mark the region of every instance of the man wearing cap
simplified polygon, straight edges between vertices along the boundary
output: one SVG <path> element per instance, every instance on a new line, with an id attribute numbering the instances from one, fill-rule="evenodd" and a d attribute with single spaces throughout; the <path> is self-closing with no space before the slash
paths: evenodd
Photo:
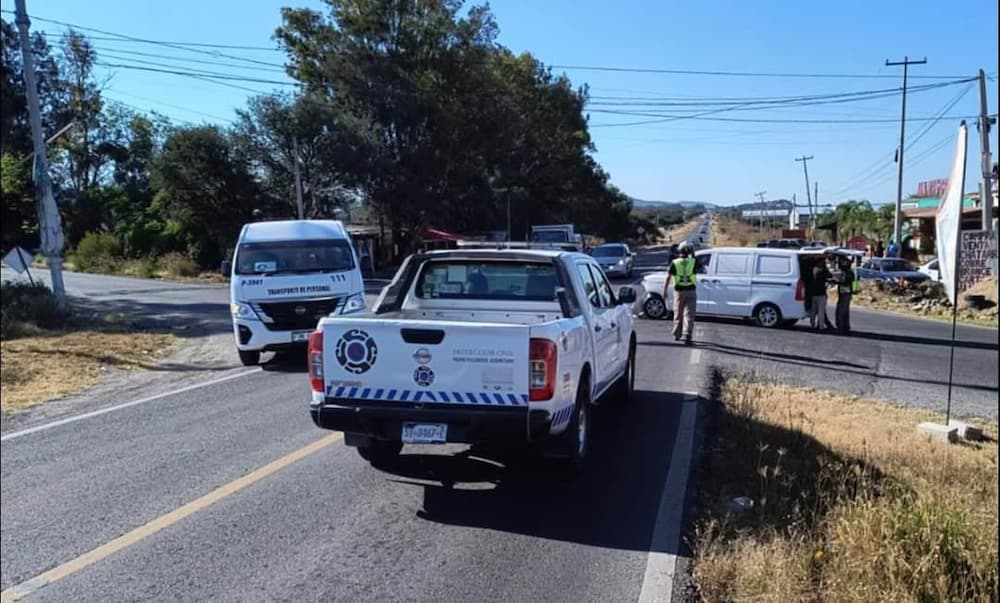
<path id="1" fill-rule="evenodd" d="M 673 333 L 675 341 L 679 341 L 683 337 L 686 345 L 691 345 L 695 318 L 697 301 L 695 267 L 696 263 L 691 245 L 686 241 L 680 244 L 678 249 L 680 257 L 673 260 L 670 265 L 664 287 L 664 299 L 667 299 L 667 290 L 673 278 L 674 284 L 674 299 L 673 303 L 674 319 Z"/>
<path id="2" fill-rule="evenodd" d="M 842 335 L 849 335 L 851 330 L 850 323 L 850 306 L 853 295 L 860 291 L 860 282 L 855 271 L 852 267 L 852 263 L 849 257 L 844 256 L 839 258 L 840 270 L 837 278 L 838 292 L 838 299 L 836 307 L 836 329 Z"/>

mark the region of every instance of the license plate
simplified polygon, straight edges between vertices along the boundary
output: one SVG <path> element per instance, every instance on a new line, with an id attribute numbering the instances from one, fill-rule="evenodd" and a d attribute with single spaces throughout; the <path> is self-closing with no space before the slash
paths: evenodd
<path id="1" fill-rule="evenodd" d="M 307 342 L 312 331 L 297 331 L 292 333 L 292 342 Z"/>
<path id="2" fill-rule="evenodd" d="M 433 424 L 417 423 L 404 423 L 402 427 L 402 440 L 404 443 L 425 444 L 446 442 L 447 430 L 447 424 L 431 423 Z"/>

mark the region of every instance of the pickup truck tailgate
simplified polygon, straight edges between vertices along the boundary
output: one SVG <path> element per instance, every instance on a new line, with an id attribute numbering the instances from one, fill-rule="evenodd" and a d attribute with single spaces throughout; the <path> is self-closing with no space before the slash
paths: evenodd
<path id="1" fill-rule="evenodd" d="M 321 322 L 324 343 L 323 364 L 324 384 L 327 398 L 384 403 L 413 403 L 528 408 L 530 326 L 509 324 L 329 317 Z"/>

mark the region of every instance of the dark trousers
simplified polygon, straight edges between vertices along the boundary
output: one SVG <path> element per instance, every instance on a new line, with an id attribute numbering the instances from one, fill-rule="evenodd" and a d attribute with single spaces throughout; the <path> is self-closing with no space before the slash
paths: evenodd
<path id="1" fill-rule="evenodd" d="M 839 293 L 836 309 L 836 327 L 841 334 L 847 334 L 851 331 L 850 322 L 850 308 L 852 293 Z"/>

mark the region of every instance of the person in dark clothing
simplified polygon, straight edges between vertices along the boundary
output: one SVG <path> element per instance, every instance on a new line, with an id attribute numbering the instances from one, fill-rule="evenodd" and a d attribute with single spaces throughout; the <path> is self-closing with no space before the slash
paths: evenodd
<path id="1" fill-rule="evenodd" d="M 832 279 L 832 275 L 826 267 L 826 255 L 815 258 L 811 271 L 810 278 L 806 280 L 806 294 L 810 299 L 809 315 L 810 319 L 810 327 L 818 331 L 830 328 L 826 309 L 827 305 L 827 295 L 826 286 Z"/>
<path id="2" fill-rule="evenodd" d="M 859 291 L 860 283 L 852 266 L 852 262 L 848 257 L 840 258 L 840 271 L 837 278 L 838 292 L 838 300 L 836 308 L 836 325 L 838 332 L 842 335 L 847 335 L 851 333 L 850 318 L 850 306 L 853 295 Z"/>

